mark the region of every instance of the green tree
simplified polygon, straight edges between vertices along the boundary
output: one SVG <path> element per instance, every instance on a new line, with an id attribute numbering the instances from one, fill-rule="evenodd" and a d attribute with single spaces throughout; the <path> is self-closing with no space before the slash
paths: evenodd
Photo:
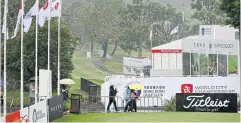
<path id="1" fill-rule="evenodd" d="M 224 12 L 226 13 L 227 18 L 225 19 L 225 23 L 239 29 L 240 31 L 240 1 L 238 0 L 221 0 L 220 9 Z"/>
<path id="2" fill-rule="evenodd" d="M 224 15 L 223 12 L 221 12 L 219 8 L 220 0 L 192 0 L 192 3 L 190 4 L 191 8 L 196 10 L 196 11 L 192 16 L 192 18 L 199 20 L 202 24 L 212 25 L 213 24 L 221 24 L 222 20 L 224 19 Z"/>
<path id="3" fill-rule="evenodd" d="M 61 50 L 60 54 L 61 58 L 60 70 L 61 74 L 61 79 L 66 78 L 71 78 L 71 73 L 74 67 L 71 60 L 72 58 L 76 44 L 76 40 L 72 35 L 68 26 L 63 22 L 62 21 L 61 28 Z M 20 30 L 16 38 L 7 41 L 7 68 L 8 80 L 11 80 L 17 82 L 20 80 L 20 65 L 21 67 L 20 60 L 20 37 Z M 29 32 L 24 34 L 24 78 L 25 82 L 32 77 L 35 76 L 35 26 L 32 26 L 29 31 Z M 52 72 L 53 88 L 56 89 L 57 75 L 57 52 L 58 26 L 57 21 L 56 19 L 52 19 L 51 26 L 51 43 L 50 45 L 51 49 L 50 54 L 51 52 L 50 58 L 51 68 Z M 45 24 L 45 26 L 41 28 L 39 28 L 38 35 L 38 43 L 39 41 L 38 49 L 38 68 L 41 69 L 47 69 L 47 53 L 48 49 L 47 40 L 48 36 L 47 29 L 47 24 Z"/>

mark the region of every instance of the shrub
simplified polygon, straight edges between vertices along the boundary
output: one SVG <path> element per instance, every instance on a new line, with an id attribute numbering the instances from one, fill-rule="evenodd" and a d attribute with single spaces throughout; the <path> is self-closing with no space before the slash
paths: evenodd
<path id="1" fill-rule="evenodd" d="M 172 96 L 170 100 L 166 100 L 164 104 L 164 110 L 167 111 L 176 111 L 176 97 L 174 96 Z"/>

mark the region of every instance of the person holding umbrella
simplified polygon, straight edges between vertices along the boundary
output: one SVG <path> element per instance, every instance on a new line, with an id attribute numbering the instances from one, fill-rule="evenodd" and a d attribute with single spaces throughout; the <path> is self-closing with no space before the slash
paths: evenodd
<path id="1" fill-rule="evenodd" d="M 137 106 L 136 99 L 138 99 L 138 96 L 136 90 L 140 90 L 144 89 L 144 86 L 140 84 L 133 84 L 128 87 L 131 89 L 131 100 L 129 106 L 130 104 L 130 109 L 127 111 L 132 111 L 133 113 L 133 108 L 136 113 L 137 111 Z"/>

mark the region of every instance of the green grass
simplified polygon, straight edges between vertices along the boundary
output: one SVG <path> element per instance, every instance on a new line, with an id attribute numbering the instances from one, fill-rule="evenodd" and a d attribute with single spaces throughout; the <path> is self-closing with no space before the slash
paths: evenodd
<path id="1" fill-rule="evenodd" d="M 12 90 L 11 88 L 11 90 L 7 92 L 7 98 L 6 102 L 7 100 L 7 104 L 9 107 L 12 103 L 12 107 L 16 107 L 20 106 L 20 89 L 16 89 Z M 28 105 L 30 101 L 29 94 L 29 92 L 24 92 L 24 105 Z"/>
<path id="2" fill-rule="evenodd" d="M 239 122 L 240 120 L 240 114 L 238 113 L 199 113 L 175 112 L 164 112 L 160 113 L 97 113 L 93 114 L 93 113 L 86 114 L 82 114 L 76 115 L 78 114 L 70 114 L 69 116 L 65 116 L 61 118 L 56 120 L 55 122 Z"/>
<path id="3" fill-rule="evenodd" d="M 86 52 L 78 51 L 76 51 L 73 56 L 73 60 L 71 61 L 73 61 L 74 69 L 72 72 L 72 76 L 74 79 L 78 79 L 82 78 L 96 80 L 104 80 L 105 75 L 106 77 L 105 73 L 101 72 L 100 70 L 96 69 L 92 62 L 88 59 L 86 57 Z M 96 59 L 97 58 L 92 58 L 92 61 L 95 61 Z"/>
<path id="4" fill-rule="evenodd" d="M 112 59 L 107 59 L 104 63 L 103 65 L 111 71 L 117 73 L 122 74 L 123 72 L 123 63 Z"/>

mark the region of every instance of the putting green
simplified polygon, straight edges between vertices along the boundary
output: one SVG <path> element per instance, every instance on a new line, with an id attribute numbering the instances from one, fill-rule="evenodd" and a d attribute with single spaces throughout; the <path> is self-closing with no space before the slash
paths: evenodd
<path id="1" fill-rule="evenodd" d="M 61 118 L 56 120 L 55 122 L 240 122 L 240 114 L 238 113 L 206 113 L 197 112 L 199 113 L 190 112 L 192 113 L 182 112 L 164 112 L 150 113 L 146 113 L 142 112 L 144 113 L 99 113 L 79 114 L 72 114 L 68 116 L 65 116 Z"/>

